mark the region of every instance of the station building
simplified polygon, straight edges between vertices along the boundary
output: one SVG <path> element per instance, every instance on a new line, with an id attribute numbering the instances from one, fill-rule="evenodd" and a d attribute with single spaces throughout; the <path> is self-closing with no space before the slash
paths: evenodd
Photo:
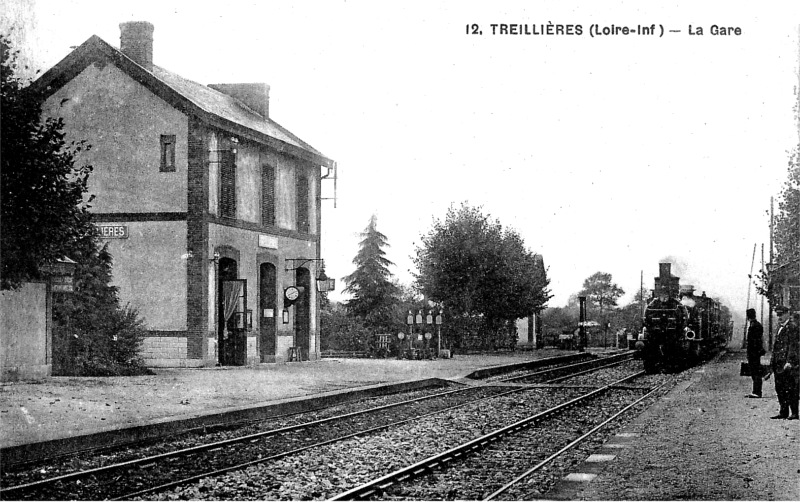
<path id="1" fill-rule="evenodd" d="M 782 305 L 789 307 L 794 312 L 800 312 L 800 259 L 789 260 L 782 264 L 778 265 L 769 264 L 768 268 L 772 293 L 773 306 Z"/>
<path id="2" fill-rule="evenodd" d="M 162 367 L 190 367 L 263 363 L 320 357 L 317 278 L 324 291 L 328 284 L 320 254 L 321 180 L 334 176 L 336 163 L 269 118 L 269 86 L 260 83 L 200 85 L 153 64 L 153 25 L 146 22 L 122 23 L 120 50 L 94 35 L 30 85 L 43 101 L 43 117 L 63 117 L 68 140 L 86 140 L 93 147 L 79 159 L 95 167 L 89 179 L 88 193 L 96 195 L 91 210 L 114 260 L 113 280 L 122 301 L 137 309 L 148 331 L 142 350 L 147 365 Z"/>

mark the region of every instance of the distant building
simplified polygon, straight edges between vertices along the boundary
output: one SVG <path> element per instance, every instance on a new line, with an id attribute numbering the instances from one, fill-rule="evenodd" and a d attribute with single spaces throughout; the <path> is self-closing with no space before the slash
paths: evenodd
<path id="1" fill-rule="evenodd" d="M 149 330 L 143 355 L 150 366 L 236 365 L 286 360 L 293 353 L 304 359 L 320 358 L 316 279 L 320 274 L 320 204 L 321 180 L 335 168 L 334 162 L 278 124 L 269 117 L 269 86 L 260 83 L 200 85 L 153 64 L 153 25 L 146 22 L 121 23 L 121 50 L 93 35 L 30 86 L 42 97 L 44 117 L 63 117 L 69 140 L 87 139 L 93 148 L 79 159 L 95 166 L 89 180 L 89 193 L 97 195 L 91 209 L 114 258 L 113 279 L 122 301 L 138 309 Z"/>
<path id="2" fill-rule="evenodd" d="M 541 317 L 541 309 L 526 317 L 516 320 L 517 336 L 517 346 L 522 346 L 528 348 L 541 348 L 544 344 Z M 537 254 L 534 256 L 535 262 L 535 271 L 543 277 L 547 274 L 543 263 L 543 259 L 542 255 Z"/>
<path id="3" fill-rule="evenodd" d="M 800 260 L 793 260 L 783 264 L 769 267 L 770 282 L 772 286 L 772 295 L 771 297 L 774 301 L 773 307 L 777 305 L 785 305 L 795 312 L 800 312 Z"/>

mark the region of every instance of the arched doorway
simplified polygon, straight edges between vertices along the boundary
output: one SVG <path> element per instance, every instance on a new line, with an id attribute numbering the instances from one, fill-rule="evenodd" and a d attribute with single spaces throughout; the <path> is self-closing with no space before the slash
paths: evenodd
<path id="1" fill-rule="evenodd" d="M 260 357 L 260 362 L 274 362 L 276 347 L 276 306 L 277 300 L 276 267 L 270 263 L 262 263 L 259 269 L 259 335 Z"/>
<path id="2" fill-rule="evenodd" d="M 231 258 L 224 257 L 219 260 L 218 291 L 218 348 L 219 364 L 224 365 L 244 365 L 246 361 L 246 312 L 247 308 L 246 287 L 246 280 L 238 278 L 238 266 L 237 261 Z"/>
<path id="3" fill-rule="evenodd" d="M 300 287 L 304 288 L 305 294 L 300 295 L 299 299 L 295 304 L 295 344 L 300 350 L 302 360 L 309 360 L 310 315 L 311 281 L 311 275 L 308 269 L 302 268 L 296 269 L 296 280 L 295 284 Z"/>

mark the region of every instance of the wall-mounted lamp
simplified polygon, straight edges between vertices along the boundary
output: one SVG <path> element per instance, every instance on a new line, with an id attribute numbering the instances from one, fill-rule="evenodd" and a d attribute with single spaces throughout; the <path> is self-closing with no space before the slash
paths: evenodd
<path id="1" fill-rule="evenodd" d="M 216 264 L 218 264 L 220 259 L 220 253 L 217 251 L 215 251 L 212 258 L 209 258 L 209 261 L 213 262 Z"/>
<path id="2" fill-rule="evenodd" d="M 316 280 L 317 287 L 317 291 L 322 292 L 326 292 L 335 290 L 335 279 L 330 278 L 326 275 L 323 266 L 320 270 Z"/>
<path id="3" fill-rule="evenodd" d="M 335 288 L 335 279 L 332 279 L 327 276 L 324 271 L 324 260 L 320 258 L 285 258 L 285 271 L 290 271 L 299 269 L 308 263 L 315 262 L 319 265 L 319 271 L 316 280 L 315 280 L 318 292 L 324 292 L 333 291 Z"/>
<path id="4" fill-rule="evenodd" d="M 288 324 L 289 322 L 289 310 L 285 308 L 284 308 L 282 312 L 282 318 L 283 324 Z"/>

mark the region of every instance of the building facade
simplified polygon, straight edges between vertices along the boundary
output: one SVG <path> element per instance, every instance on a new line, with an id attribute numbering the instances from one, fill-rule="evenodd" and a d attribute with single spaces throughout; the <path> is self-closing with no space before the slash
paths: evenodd
<path id="1" fill-rule="evenodd" d="M 768 266 L 771 288 L 771 293 L 772 307 L 779 305 L 787 306 L 794 312 L 800 312 L 800 260 L 790 260 L 782 265 L 772 266 Z"/>
<path id="2" fill-rule="evenodd" d="M 269 118 L 269 86 L 260 83 L 204 85 L 192 82 L 153 64 L 153 25 L 146 22 L 122 23 L 119 50 L 94 35 L 30 86 L 41 97 L 44 117 L 63 117 L 68 139 L 85 140 L 93 146 L 81 160 L 94 166 L 87 191 L 95 196 L 91 210 L 114 259 L 113 280 L 122 301 L 136 308 L 149 331 L 143 347 L 145 360 L 150 366 L 183 367 L 278 362 L 295 355 L 300 359 L 317 359 L 320 353 L 316 277 L 324 275 L 320 253 L 321 181 L 335 169 L 335 163 Z"/>

